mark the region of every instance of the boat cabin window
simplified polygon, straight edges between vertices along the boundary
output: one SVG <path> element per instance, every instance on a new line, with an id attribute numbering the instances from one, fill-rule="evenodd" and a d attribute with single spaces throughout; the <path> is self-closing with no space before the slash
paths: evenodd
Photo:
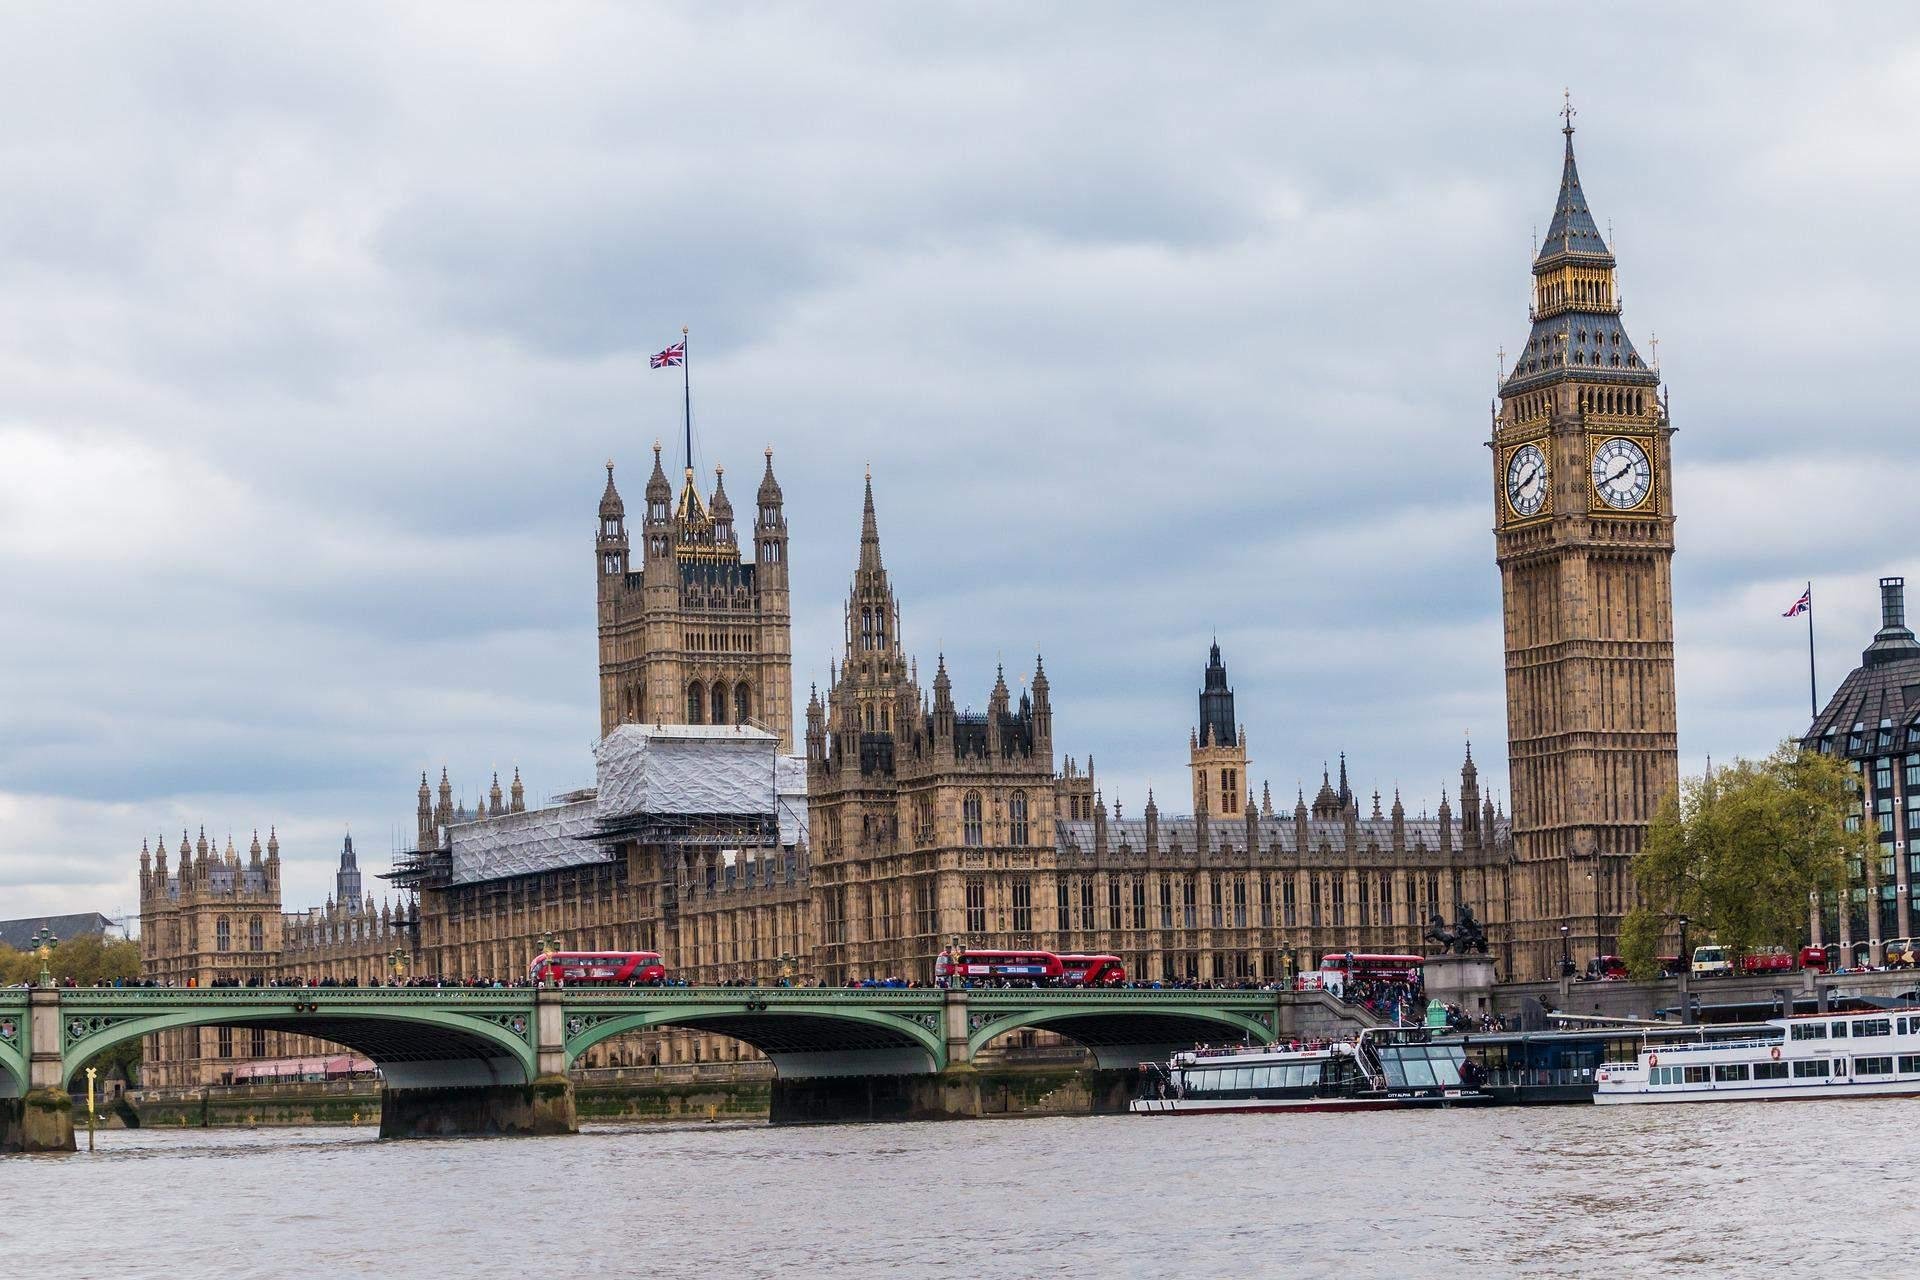
<path id="1" fill-rule="evenodd" d="M 1844 1022 L 1836 1022 L 1831 1025 L 1831 1037 L 1835 1039 L 1844 1038 L 1848 1037 L 1848 1023 Z"/>
<path id="2" fill-rule="evenodd" d="M 1707 1082 L 1709 1078 L 1709 1068 L 1702 1066 L 1689 1066 L 1684 1068 L 1684 1082 L 1690 1084 Z"/>
<path id="3" fill-rule="evenodd" d="M 1451 1045 L 1389 1045 L 1379 1049 L 1379 1061 L 1391 1088 L 1455 1088 L 1460 1086 L 1460 1068 L 1464 1060 L 1464 1049 Z"/>
<path id="4" fill-rule="evenodd" d="M 1889 1056 L 1874 1056 L 1854 1058 L 1853 1069 L 1855 1075 L 1893 1075 L 1893 1058 Z"/>
<path id="5" fill-rule="evenodd" d="M 1817 1077 L 1826 1077 L 1829 1073 L 1829 1063 L 1825 1060 L 1806 1060 L 1792 1063 L 1794 1077 L 1803 1079 Z"/>
<path id="6" fill-rule="evenodd" d="M 1783 1080 L 1788 1078 L 1788 1063 L 1779 1061 L 1771 1061 L 1754 1064 L 1753 1069 L 1753 1076 L 1755 1080 Z"/>
<path id="7" fill-rule="evenodd" d="M 1864 1019 L 1853 1024 L 1853 1036 L 1860 1037 L 1886 1036 L 1891 1034 L 1890 1020 L 1886 1018 Z"/>
<path id="8" fill-rule="evenodd" d="M 1827 1038 L 1827 1028 L 1825 1023 L 1796 1023 L 1791 1027 L 1792 1040 L 1810 1040 Z"/>
<path id="9" fill-rule="evenodd" d="M 1920 1055 L 1900 1055 L 1898 1062 L 1900 1072 L 1904 1074 L 1920 1073 Z"/>
<path id="10" fill-rule="evenodd" d="M 1741 1082 L 1749 1079 L 1749 1066 L 1745 1064 L 1719 1064 L 1714 1069 L 1714 1077 L 1717 1082 Z"/>

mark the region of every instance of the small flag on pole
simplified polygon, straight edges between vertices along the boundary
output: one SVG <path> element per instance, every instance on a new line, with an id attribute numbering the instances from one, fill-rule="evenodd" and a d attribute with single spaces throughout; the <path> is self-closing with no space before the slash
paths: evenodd
<path id="1" fill-rule="evenodd" d="M 1810 585 L 1782 616 L 1790 618 L 1811 611 L 1811 589 Z"/>
<path id="2" fill-rule="evenodd" d="M 686 347 L 684 339 L 681 343 L 674 344 L 660 352 L 653 355 L 650 362 L 652 368 L 660 368 L 681 366 L 684 362 Z"/>

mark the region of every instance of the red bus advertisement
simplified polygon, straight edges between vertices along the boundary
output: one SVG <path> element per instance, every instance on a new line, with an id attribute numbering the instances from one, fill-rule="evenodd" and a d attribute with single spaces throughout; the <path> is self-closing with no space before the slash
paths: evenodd
<path id="1" fill-rule="evenodd" d="M 1121 958 L 1110 954 L 1060 954 L 1038 951 L 966 950 L 955 953 L 944 951 L 935 963 L 936 980 L 1074 987 L 1104 987 L 1120 985 L 1128 978 Z"/>
<path id="2" fill-rule="evenodd" d="M 1108 954 L 1061 954 L 1059 958 L 1062 968 L 1060 984 L 1066 986 L 1103 987 L 1117 986 L 1125 982 L 1127 977 L 1124 966 L 1119 957 Z"/>
<path id="3" fill-rule="evenodd" d="M 955 954 L 950 973 L 953 978 L 978 980 L 983 979 L 1031 983 L 1035 985 L 1049 985 L 1058 981 L 1064 972 L 1061 958 L 1053 953 L 1038 951 L 967 950 Z"/>
<path id="4" fill-rule="evenodd" d="M 665 981 L 666 969 L 660 954 L 651 952 L 585 952 L 555 951 L 538 954 L 530 965 L 529 977 L 534 984 L 555 983 L 582 984 L 624 984 L 659 985 Z"/>
<path id="5" fill-rule="evenodd" d="M 1325 990 L 1337 996 L 1344 996 L 1350 979 L 1400 983 L 1410 987 L 1421 978 L 1424 957 L 1415 955 L 1336 952 L 1324 954 L 1319 970 L 1296 975 L 1295 990 Z"/>

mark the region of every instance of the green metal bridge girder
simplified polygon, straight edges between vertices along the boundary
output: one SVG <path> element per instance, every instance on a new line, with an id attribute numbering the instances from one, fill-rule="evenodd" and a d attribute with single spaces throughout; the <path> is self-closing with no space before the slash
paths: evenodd
<path id="1" fill-rule="evenodd" d="M 862 1053 L 887 1052 L 898 1061 L 902 1052 L 925 1054 L 926 1070 L 941 1071 L 947 1064 L 943 1029 L 944 991 L 927 989 L 740 988 L 569 988 L 565 993 L 565 1049 L 568 1066 L 593 1046 L 616 1035 L 667 1027 L 726 1034 L 750 1044 L 779 1063 L 784 1056 L 844 1054 L 855 1061 Z"/>
<path id="2" fill-rule="evenodd" d="M 26 1092 L 29 1078 L 28 1069 L 30 1026 L 28 992 L 23 988 L 0 990 L 0 1098 L 18 1097 Z"/>
<path id="3" fill-rule="evenodd" d="M 63 1082 L 70 1083 L 79 1069 L 101 1052 L 127 1040 L 177 1028 L 209 1026 L 253 1027 L 312 1036 L 356 1048 L 390 1071 L 398 1064 L 452 1059 L 510 1062 L 523 1083 L 537 1075 L 533 991 L 525 989 L 266 988 L 75 988 L 61 991 L 60 1027 Z"/>
<path id="4" fill-rule="evenodd" d="M 993 989 L 968 991 L 968 1055 L 976 1054 L 1002 1035 L 1025 1028 L 1049 1030 L 1081 1043 L 1098 1054 L 1107 1045 L 1175 1044 L 1196 1042 L 1208 1037 L 1269 1043 L 1279 1035 L 1281 995 L 1270 991 L 1192 991 L 1173 989 L 1057 990 Z"/>
<path id="5" fill-rule="evenodd" d="M 527 988 L 128 988 L 61 989 L 59 1026 L 62 1082 L 70 1082 L 85 1062 L 118 1043 L 168 1029 L 204 1026 L 255 1027 L 315 1036 L 363 1051 L 395 1081 L 431 1064 L 454 1062 L 533 1080 L 543 1056 L 571 1065 L 592 1046 L 620 1034 L 667 1026 L 729 1035 L 752 1045 L 799 1073 L 943 1071 L 949 1064 L 949 992 L 935 989 L 723 987 L 575 988 L 539 993 Z M 1009 1031 L 1030 1027 L 1052 1030 L 1112 1057 L 1123 1047 L 1278 1037 L 1283 995 L 1273 992 L 1151 990 L 974 989 L 963 992 L 967 1057 Z M 32 1029 L 27 990 L 0 990 L 0 1096 L 17 1096 L 29 1082 Z M 541 1009 L 551 1018 L 556 998 L 559 1004 L 558 1044 L 540 1042 Z"/>

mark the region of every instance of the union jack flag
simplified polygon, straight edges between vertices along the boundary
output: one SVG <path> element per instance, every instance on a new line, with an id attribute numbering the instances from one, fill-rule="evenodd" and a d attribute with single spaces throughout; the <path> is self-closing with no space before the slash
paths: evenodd
<path id="1" fill-rule="evenodd" d="M 1810 585 L 1782 616 L 1787 617 L 1793 617 L 1805 613 L 1810 612 L 1812 603 L 1811 596 L 1811 589 Z"/>
<path id="2" fill-rule="evenodd" d="M 686 344 L 684 340 L 682 342 L 672 345 L 660 352 L 653 355 L 650 362 L 652 368 L 659 368 L 679 366 L 684 363 Z"/>

